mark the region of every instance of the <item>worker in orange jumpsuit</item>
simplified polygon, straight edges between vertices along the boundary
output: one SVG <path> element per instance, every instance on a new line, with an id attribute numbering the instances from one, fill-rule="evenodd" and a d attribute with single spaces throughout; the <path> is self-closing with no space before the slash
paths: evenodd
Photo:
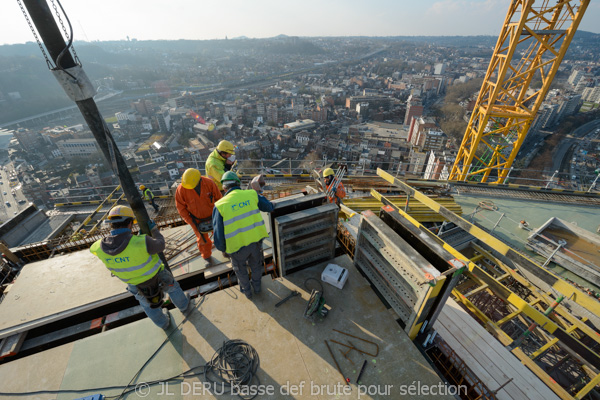
<path id="1" fill-rule="evenodd" d="M 328 196 L 328 201 L 337 205 L 340 206 L 342 198 L 346 197 L 346 192 L 344 187 L 341 181 L 338 182 L 336 186 L 332 189 L 332 185 L 334 185 L 334 178 L 335 174 L 332 168 L 326 168 L 323 172 L 323 176 L 325 183 L 327 194 L 331 191 L 333 192 L 333 196 Z"/>
<path id="2" fill-rule="evenodd" d="M 215 202 L 222 198 L 222 194 L 211 178 L 202 177 L 200 171 L 194 168 L 189 168 L 184 173 L 182 177 L 182 182 L 177 188 L 175 196 L 176 207 L 180 215 L 186 223 L 191 226 L 197 238 L 197 242 L 198 248 L 205 262 L 205 266 L 208 267 L 212 265 L 212 242 L 208 234 L 212 231 L 212 214 Z"/>

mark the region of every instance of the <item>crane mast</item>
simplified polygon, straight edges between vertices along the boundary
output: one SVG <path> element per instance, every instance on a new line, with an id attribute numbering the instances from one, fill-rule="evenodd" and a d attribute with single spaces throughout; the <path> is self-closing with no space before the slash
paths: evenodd
<path id="1" fill-rule="evenodd" d="M 494 183 L 503 183 L 548 90 L 589 3 L 589 0 L 512 0 L 461 145 L 448 180 L 486 182 L 490 179 L 495 179 Z M 530 88 L 534 76 L 541 78 L 542 84 L 540 89 Z"/>

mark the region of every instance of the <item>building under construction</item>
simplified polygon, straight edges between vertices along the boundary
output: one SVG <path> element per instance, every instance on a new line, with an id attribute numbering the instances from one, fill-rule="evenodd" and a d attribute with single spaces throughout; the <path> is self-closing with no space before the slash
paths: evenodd
<path id="1" fill-rule="evenodd" d="M 600 397 L 598 368 L 600 309 L 597 286 L 554 263 L 557 253 L 568 254 L 569 247 L 577 247 L 570 241 L 548 258 L 526 250 L 528 235 L 552 216 L 574 222 L 592 238 L 598 222 L 600 195 L 507 185 L 470 185 L 445 182 L 404 181 L 380 170 L 377 176 L 351 176 L 342 178 L 349 194 L 341 210 L 329 203 L 309 176 L 266 176 L 279 184 L 264 193 L 276 204 L 275 212 L 263 215 L 271 236 L 263 244 L 265 260 L 263 283 L 265 290 L 252 301 L 241 295 L 229 262 L 224 258 L 206 269 L 197 249 L 195 235 L 177 214 L 172 195 L 159 199 L 160 213 L 154 217 L 167 241 L 166 257 L 179 284 L 197 300 L 197 308 L 187 319 L 173 309 L 176 326 L 166 333 L 154 327 L 126 289 L 87 248 L 108 233 L 103 224 L 93 227 L 119 198 L 119 191 L 102 205 L 62 204 L 58 209 L 73 216 L 76 210 L 94 207 L 93 218 L 84 218 L 90 233 L 74 238 L 72 232 L 44 241 L 8 249 L 13 265 L 25 263 L 12 283 L 5 285 L 0 311 L 2 396 L 27 392 L 29 398 L 71 399 L 92 395 L 141 397 L 141 383 L 156 399 L 165 389 L 180 398 L 192 396 L 187 389 L 207 385 L 202 398 L 222 397 L 211 384 L 214 380 L 202 369 L 227 339 L 243 339 L 257 351 L 261 361 L 253 385 L 276 390 L 272 398 L 331 398 L 378 398 L 420 393 L 440 385 L 439 398 L 531 398 L 594 399 Z M 328 263 L 347 269 L 348 279 L 342 290 L 320 278 Z M 323 294 L 325 313 L 306 316 L 313 289 Z M 300 294 L 275 307 L 294 290 Z M 286 385 L 297 389 L 296 395 L 286 394 Z M 367 366 L 357 381 L 364 360 Z"/>
<path id="2" fill-rule="evenodd" d="M 250 300 L 240 292 L 229 260 L 223 257 L 207 267 L 198 252 L 193 231 L 178 215 L 172 194 L 160 197 L 158 214 L 147 212 L 94 102 L 92 90 L 86 91 L 85 75 L 68 50 L 57 27 L 48 22 L 48 11 L 29 0 L 23 1 L 55 64 L 58 80 L 78 106 L 122 185 L 102 202 L 64 203 L 49 218 L 33 206 L 0 228 L 3 237 L 2 300 L 0 304 L 0 398 L 63 399 L 102 398 L 266 398 L 375 399 L 388 398 L 535 399 L 600 399 L 600 308 L 598 278 L 600 194 L 505 184 L 515 157 L 590 1 L 535 2 L 515 0 L 511 4 L 449 181 L 410 180 L 382 170 L 371 176 L 344 176 L 344 168 L 338 168 L 334 181 L 343 183 L 349 195 L 340 207 L 329 202 L 320 178 L 309 175 L 268 175 L 265 195 L 275 203 L 274 212 L 261 214 L 270 235 L 262 242 L 264 261 L 261 293 Z M 123 204 L 128 199 L 144 232 L 150 215 L 166 238 L 165 260 L 183 289 L 196 299 L 194 311 L 184 316 L 166 301 L 173 319 L 167 331 L 156 328 L 120 280 L 115 279 L 88 247 L 109 233 L 102 223 L 113 204 Z M 540 90 L 528 91 L 534 75 L 542 79 Z"/>

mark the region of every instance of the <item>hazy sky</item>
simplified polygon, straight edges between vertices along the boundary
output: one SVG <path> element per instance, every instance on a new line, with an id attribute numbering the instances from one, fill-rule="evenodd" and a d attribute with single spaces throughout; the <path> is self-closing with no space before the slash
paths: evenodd
<path id="1" fill-rule="evenodd" d="M 283 34 L 297 36 L 366 36 L 427 35 L 498 35 L 511 0 L 305 0 L 301 1 L 265 0 L 62 0 L 63 5 L 73 25 L 75 40 L 125 40 L 127 36 L 141 40 L 170 39 L 210 39 L 243 36 L 261 38 Z M 22 43 L 34 40 L 16 0 L 0 0 L 0 44 Z M 578 29 L 600 33 L 600 5 L 598 1 L 592 1 Z"/>

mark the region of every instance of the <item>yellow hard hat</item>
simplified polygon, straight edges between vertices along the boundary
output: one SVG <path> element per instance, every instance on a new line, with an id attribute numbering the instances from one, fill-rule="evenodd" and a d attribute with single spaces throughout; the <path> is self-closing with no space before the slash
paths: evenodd
<path id="1" fill-rule="evenodd" d="M 334 175 L 334 173 L 333 169 L 329 168 L 326 168 L 323 172 L 323 177 L 325 177 L 329 176 Z"/>
<path id="2" fill-rule="evenodd" d="M 145 184 L 144 186 L 143 184 L 139 186 L 139 189 L 143 191 L 144 190 L 146 189 Z"/>
<path id="3" fill-rule="evenodd" d="M 186 189 L 194 189 L 197 185 L 200 180 L 201 175 L 199 170 L 198 170 L 194 168 L 189 168 L 183 173 L 182 178 L 182 186 Z"/>
<path id="4" fill-rule="evenodd" d="M 235 154 L 235 150 L 234 145 L 230 142 L 226 140 L 221 140 L 223 141 L 220 141 L 217 147 L 218 152 L 219 151 L 224 152 L 231 154 Z"/>
<path id="5" fill-rule="evenodd" d="M 134 219 L 134 223 L 136 223 L 135 217 L 132 209 L 127 206 L 119 205 L 112 208 L 109 213 L 107 219 L 109 223 L 113 223 L 122 222 L 129 218 Z"/>

